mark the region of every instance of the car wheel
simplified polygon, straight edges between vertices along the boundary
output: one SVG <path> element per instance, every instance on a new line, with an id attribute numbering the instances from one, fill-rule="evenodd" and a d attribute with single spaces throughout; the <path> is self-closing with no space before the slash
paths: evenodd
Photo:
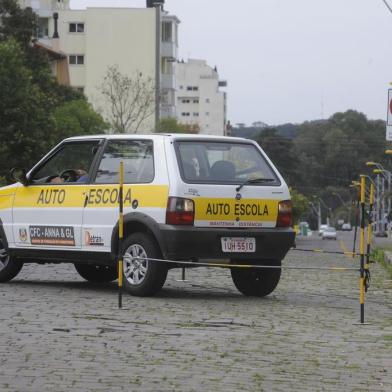
<path id="1" fill-rule="evenodd" d="M 280 280 L 281 272 L 281 268 L 267 268 L 263 269 L 241 268 L 232 268 L 231 273 L 232 279 L 235 286 L 243 295 L 250 296 L 263 297 L 273 292 Z M 281 267 L 281 260 L 271 260 L 265 262 L 265 265 Z M 233 260 L 232 264 L 248 264 L 241 260 L 240 262 Z"/>
<path id="2" fill-rule="evenodd" d="M 167 266 L 162 262 L 150 260 L 140 260 L 137 258 L 150 258 L 154 259 L 161 258 L 161 253 L 158 246 L 155 241 L 150 235 L 143 233 L 135 233 L 128 236 L 124 243 L 123 266 L 124 287 L 131 295 L 138 296 L 151 296 L 160 291 L 166 281 L 167 273 Z"/>
<path id="3" fill-rule="evenodd" d="M 4 242 L 2 238 L 0 238 L 0 283 L 8 282 L 14 278 L 19 273 L 24 264 L 10 257 Z"/>
<path id="4" fill-rule="evenodd" d="M 111 282 L 117 279 L 118 275 L 117 273 L 117 269 L 114 267 L 102 265 L 75 264 L 75 268 L 81 277 L 90 282 L 95 283 L 104 283 Z"/>

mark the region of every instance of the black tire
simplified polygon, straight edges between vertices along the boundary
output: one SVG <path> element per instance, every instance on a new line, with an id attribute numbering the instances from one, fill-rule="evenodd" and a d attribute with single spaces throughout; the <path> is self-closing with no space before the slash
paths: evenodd
<path id="1" fill-rule="evenodd" d="M 132 295 L 142 297 L 151 296 L 160 291 L 166 281 L 167 273 L 167 266 L 163 262 L 153 261 L 144 261 L 134 260 L 134 257 L 140 257 L 157 259 L 161 257 L 161 253 L 155 240 L 150 235 L 143 233 L 134 233 L 127 237 L 123 245 L 124 252 L 123 259 L 123 282 L 125 290 Z"/>
<path id="2" fill-rule="evenodd" d="M 117 273 L 117 269 L 114 267 L 102 265 L 75 264 L 75 268 L 81 277 L 90 282 L 95 283 L 106 283 L 111 282 L 117 279 L 118 275 Z"/>
<path id="3" fill-rule="evenodd" d="M 239 291 L 246 296 L 264 297 L 272 293 L 277 286 L 280 280 L 281 272 L 281 268 L 267 268 L 263 269 L 241 268 L 232 268 L 231 273 L 232 279 L 234 284 Z M 264 265 L 269 266 L 274 266 L 281 267 L 281 261 L 279 260 L 264 261 Z M 233 261 L 232 264 L 249 264 L 246 262 L 241 262 Z"/>
<path id="4" fill-rule="evenodd" d="M 0 237 L 0 283 L 8 282 L 14 278 L 19 273 L 24 264 L 10 257 L 5 246 L 4 241 Z"/>

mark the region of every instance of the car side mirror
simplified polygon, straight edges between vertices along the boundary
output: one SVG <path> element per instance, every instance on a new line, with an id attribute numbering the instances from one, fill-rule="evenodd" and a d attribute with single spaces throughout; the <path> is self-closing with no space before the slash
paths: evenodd
<path id="1" fill-rule="evenodd" d="M 26 175 L 26 170 L 21 168 L 13 168 L 12 170 L 11 168 L 10 175 L 11 177 L 14 181 L 22 183 L 25 187 L 26 186 L 30 183 L 29 182 Z"/>

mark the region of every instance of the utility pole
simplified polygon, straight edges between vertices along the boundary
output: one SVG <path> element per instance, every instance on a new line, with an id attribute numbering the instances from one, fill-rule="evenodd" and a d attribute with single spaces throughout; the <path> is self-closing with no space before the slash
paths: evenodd
<path id="1" fill-rule="evenodd" d="M 155 63 L 155 89 L 156 87 L 155 94 L 155 128 L 157 127 L 160 120 L 160 92 L 161 70 L 161 13 L 163 2 L 162 1 L 154 1 L 153 6 L 155 7 L 156 19 L 156 37 L 155 58 L 156 62 Z"/>
<path id="2" fill-rule="evenodd" d="M 321 224 L 321 203 L 319 198 L 318 205 L 318 230 L 320 230 Z"/>

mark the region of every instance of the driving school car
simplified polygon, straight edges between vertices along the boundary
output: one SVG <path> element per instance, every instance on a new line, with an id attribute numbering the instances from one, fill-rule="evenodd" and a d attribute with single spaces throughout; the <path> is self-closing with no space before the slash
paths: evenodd
<path id="1" fill-rule="evenodd" d="M 197 135 L 150 134 L 146 135 L 109 135 L 76 137 L 64 140 L 30 170 L 13 169 L 12 174 L 17 183 L 0 189 L 0 282 L 9 281 L 17 275 L 25 263 L 73 263 L 78 273 L 85 279 L 92 282 L 109 282 L 117 279 L 116 260 L 123 255 L 123 285 L 131 295 L 148 296 L 157 293 L 164 285 L 169 268 L 184 266 L 172 262 L 185 261 L 226 260 L 232 264 L 263 265 L 278 268 L 231 268 L 231 275 L 236 288 L 245 295 L 264 296 L 272 292 L 279 282 L 281 261 L 294 242 L 294 232 L 291 228 L 291 202 L 288 188 L 280 174 L 258 144 L 248 139 Z M 119 215 L 119 173 L 120 161 L 124 166 L 124 240 L 122 249 L 118 249 Z"/>

